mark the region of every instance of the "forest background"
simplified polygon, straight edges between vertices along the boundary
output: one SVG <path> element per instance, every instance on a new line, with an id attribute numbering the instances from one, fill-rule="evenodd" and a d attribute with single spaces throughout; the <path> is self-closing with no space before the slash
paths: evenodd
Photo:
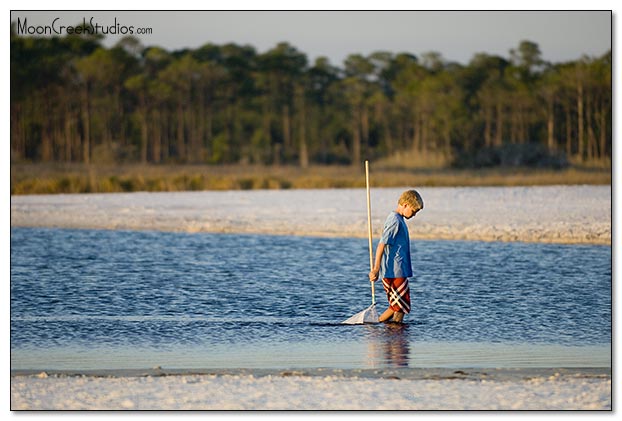
<path id="1" fill-rule="evenodd" d="M 584 56 L 574 62 L 552 63 L 545 61 L 537 44 L 524 39 L 504 57 L 479 53 L 466 65 L 446 60 L 436 51 L 417 55 L 401 52 L 379 51 L 366 56 L 351 53 L 339 68 L 322 56 L 310 64 L 305 53 L 285 41 L 261 54 L 251 45 L 207 43 L 199 48 L 170 51 L 157 47 L 144 47 L 136 38 L 126 37 L 110 48 L 103 47 L 101 34 L 86 34 L 57 37 L 18 36 L 15 21 L 11 27 L 10 66 L 11 89 L 10 112 L 11 194 L 275 188 L 361 187 L 361 161 L 371 159 L 375 186 L 561 184 L 610 184 L 612 147 L 612 51 L 598 57 Z"/>

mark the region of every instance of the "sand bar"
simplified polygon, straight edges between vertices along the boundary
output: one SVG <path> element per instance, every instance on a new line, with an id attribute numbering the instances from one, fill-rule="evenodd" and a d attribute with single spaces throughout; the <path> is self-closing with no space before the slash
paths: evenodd
<path id="1" fill-rule="evenodd" d="M 11 196 L 11 226 L 173 231 L 180 232 L 240 233 L 337 237 L 367 237 L 366 197 L 364 189 L 319 189 L 315 190 L 275 190 L 92 194 Z M 426 208 L 408 224 L 412 239 L 540 242 L 576 244 L 611 244 L 611 186 L 537 186 L 533 187 L 496 187 L 418 188 L 424 199 Z M 397 198 L 405 188 L 372 188 L 372 219 L 374 237 L 379 238 L 386 215 L 395 208 Z"/>

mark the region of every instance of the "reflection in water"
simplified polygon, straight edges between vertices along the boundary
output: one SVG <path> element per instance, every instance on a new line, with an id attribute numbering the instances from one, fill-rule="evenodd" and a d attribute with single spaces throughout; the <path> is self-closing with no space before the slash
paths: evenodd
<path id="1" fill-rule="evenodd" d="M 369 365 L 373 368 L 380 366 L 384 368 L 388 367 L 391 368 L 408 367 L 410 358 L 409 335 L 409 325 L 405 323 L 401 324 L 393 323 L 382 323 L 374 326 L 367 325 L 368 329 L 368 355 Z"/>

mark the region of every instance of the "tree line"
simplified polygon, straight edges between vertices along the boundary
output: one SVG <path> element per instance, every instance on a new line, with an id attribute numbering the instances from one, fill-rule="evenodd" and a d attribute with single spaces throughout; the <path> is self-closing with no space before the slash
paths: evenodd
<path id="1" fill-rule="evenodd" d="M 362 159 L 386 157 L 401 151 L 434 152 L 450 158 L 456 164 L 494 165 L 509 149 L 510 161 L 526 149 L 542 151 L 546 156 L 562 156 L 585 160 L 611 158 L 612 143 L 611 49 L 600 57 L 586 57 L 566 63 L 545 62 L 537 44 L 524 40 L 505 57 L 479 53 L 466 65 L 447 61 L 438 53 L 413 54 L 378 51 L 367 56 L 351 53 L 338 68 L 322 56 L 310 64 L 307 56 L 286 41 L 261 54 L 249 45 L 207 43 L 199 48 L 170 51 L 157 47 L 143 47 L 136 38 L 126 37 L 110 48 L 104 48 L 100 35 L 69 35 L 62 37 L 18 37 L 13 24 L 10 38 L 11 112 L 11 162 L 55 162 L 200 163 L 219 164 L 242 163 L 274 165 L 347 164 L 360 163 Z"/>

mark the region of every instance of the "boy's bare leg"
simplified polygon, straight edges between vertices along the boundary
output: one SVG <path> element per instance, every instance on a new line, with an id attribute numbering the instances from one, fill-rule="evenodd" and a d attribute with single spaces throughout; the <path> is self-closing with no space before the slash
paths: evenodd
<path id="1" fill-rule="evenodd" d="M 379 318 L 379 322 L 384 322 L 388 320 L 394 315 L 394 311 L 389 307 Z"/>
<path id="2" fill-rule="evenodd" d="M 394 312 L 393 316 L 392 321 L 398 323 L 402 323 L 404 315 L 404 313 L 402 312 L 396 311 L 398 312 Z"/>

